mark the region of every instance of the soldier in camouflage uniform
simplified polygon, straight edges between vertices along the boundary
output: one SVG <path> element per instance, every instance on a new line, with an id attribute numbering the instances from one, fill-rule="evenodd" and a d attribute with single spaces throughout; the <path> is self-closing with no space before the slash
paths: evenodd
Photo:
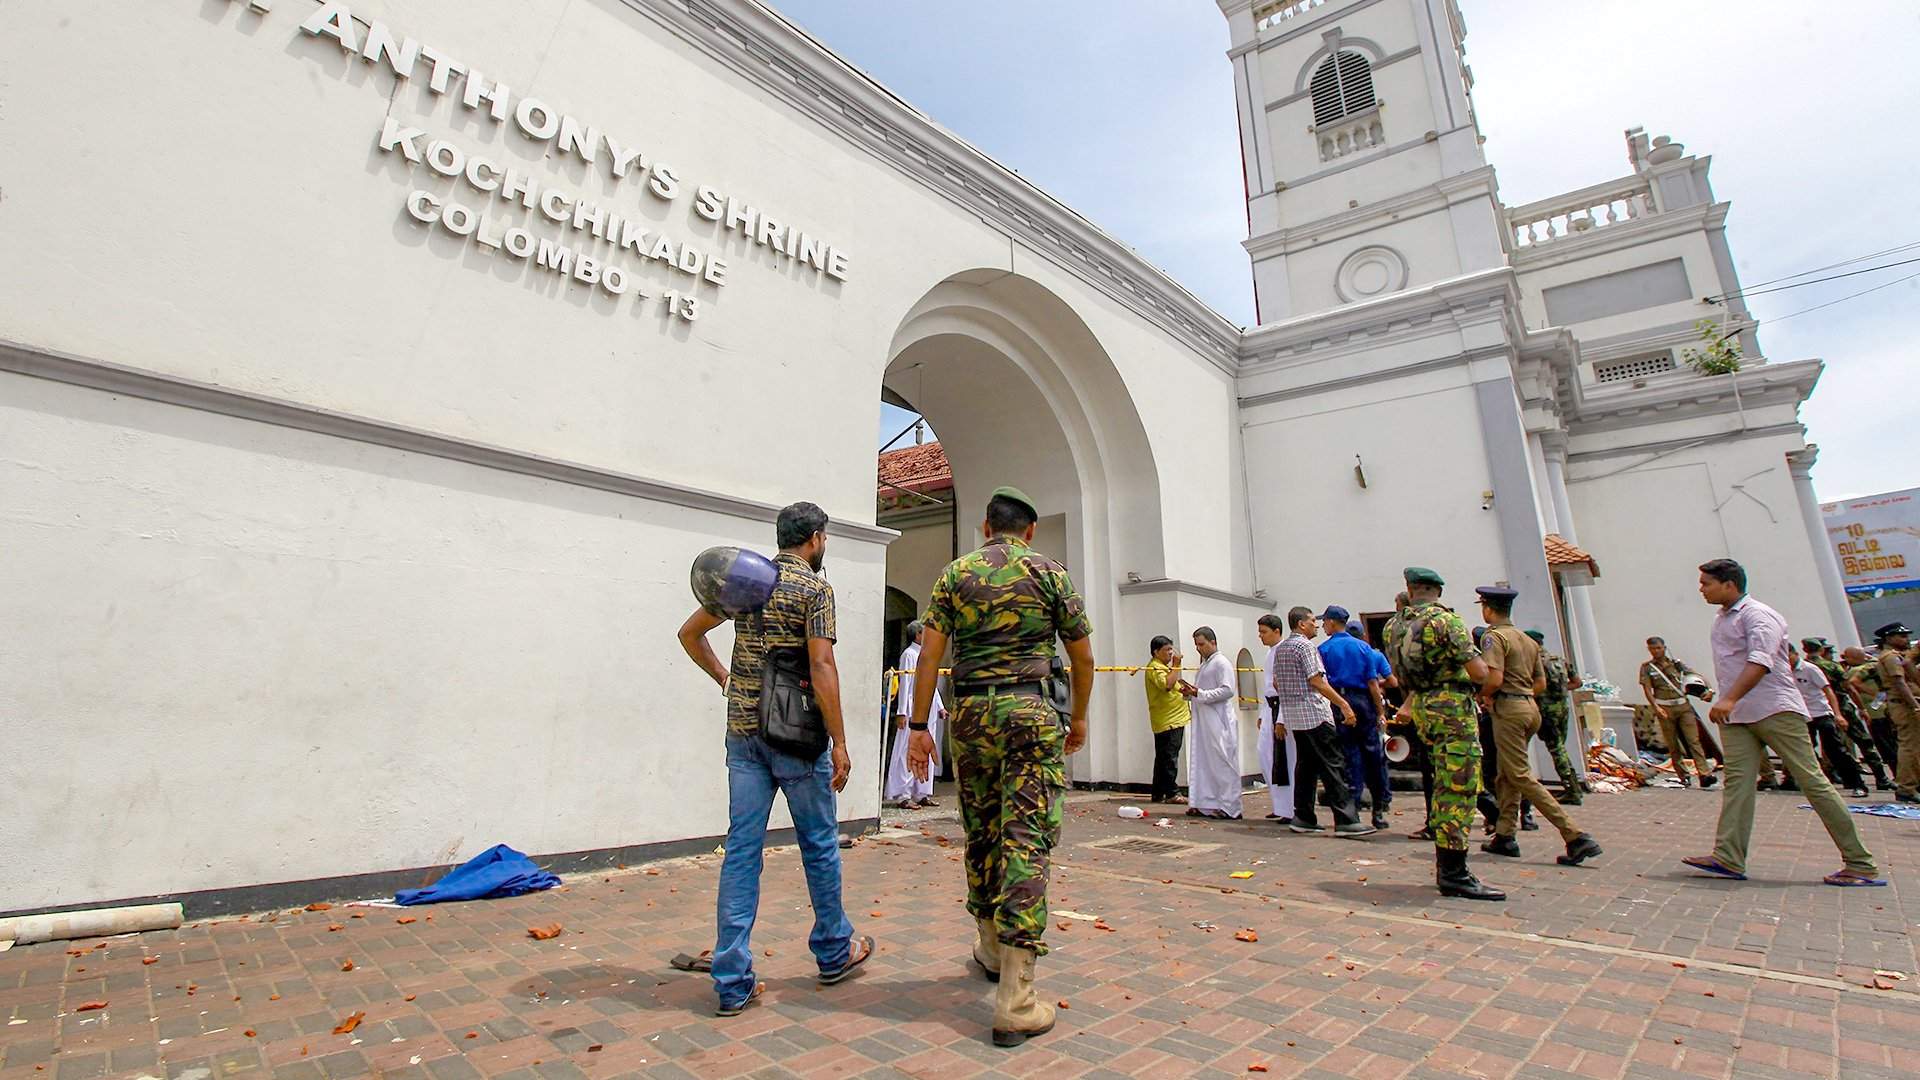
<path id="1" fill-rule="evenodd" d="M 1493 901 L 1505 900 L 1504 893 L 1481 884 L 1468 869 L 1468 834 L 1480 785 L 1479 765 L 1480 749 L 1473 702 L 1475 683 L 1487 677 L 1487 669 L 1474 650 L 1467 627 L 1456 614 L 1438 602 L 1445 582 L 1434 570 L 1412 566 L 1403 572 L 1411 604 L 1387 645 L 1391 664 L 1401 673 L 1408 700 L 1397 719 L 1414 724 L 1429 748 L 1434 770 L 1434 795 L 1429 821 L 1436 847 L 1436 883 L 1442 895 Z"/>
<path id="2" fill-rule="evenodd" d="M 1389 726 L 1398 727 L 1410 746 L 1409 760 L 1420 773 L 1425 812 L 1420 829 L 1410 835 L 1411 839 L 1431 841 L 1435 838 L 1430 821 L 1433 807 L 1434 779 L 1433 766 L 1427 745 L 1416 724 L 1404 721 L 1397 715 L 1388 721 Z M 1411 602 L 1405 591 L 1396 594 L 1394 613 L 1385 624 L 1380 639 L 1395 681 L 1404 699 L 1411 699 L 1407 688 L 1407 676 L 1400 666 L 1391 644 L 1400 637 Z"/>
<path id="3" fill-rule="evenodd" d="M 1065 758 L 1084 746 L 1094 664 L 1084 603 L 1062 565 L 1030 548 L 1038 513 L 1031 499 L 1013 487 L 1001 487 L 991 495 L 982 529 L 986 544 L 949 565 L 935 584 L 926 614 L 910 726 L 909 762 L 914 773 L 924 779 L 934 747 L 927 727 L 933 687 L 950 641 L 954 652 L 950 736 L 965 842 L 969 910 L 976 919 L 978 936 L 973 955 L 988 979 L 999 983 L 992 1030 L 995 1045 L 1014 1046 L 1053 1029 L 1056 1009 L 1039 999 L 1033 983 L 1036 958 L 1044 953 L 1050 854 L 1060 835 L 1066 780 Z M 1064 724 L 1051 674 L 1056 636 L 1064 643 L 1071 670 L 1071 720 Z"/>
<path id="4" fill-rule="evenodd" d="M 1549 750 L 1555 769 L 1565 789 L 1557 799 L 1562 805 L 1580 805 L 1583 801 L 1583 785 L 1567 753 L 1566 742 L 1570 727 L 1570 692 L 1579 685 L 1562 656 L 1544 651 L 1544 634 L 1536 629 L 1528 629 L 1525 634 L 1542 647 L 1547 681 L 1546 689 L 1537 701 L 1541 716 L 1540 738 Z"/>
<path id="5" fill-rule="evenodd" d="M 1892 784 L 1872 737 L 1865 715 L 1861 710 L 1846 670 L 1836 659 L 1830 642 L 1822 638 L 1809 638 L 1802 641 L 1803 655 L 1825 675 L 1839 705 L 1844 727 L 1841 733 L 1843 742 L 1850 743 L 1860 760 L 1871 771 L 1879 791 L 1892 791 Z"/>

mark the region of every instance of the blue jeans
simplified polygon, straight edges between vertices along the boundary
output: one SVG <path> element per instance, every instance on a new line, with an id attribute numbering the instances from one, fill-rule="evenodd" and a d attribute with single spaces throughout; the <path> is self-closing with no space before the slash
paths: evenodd
<path id="1" fill-rule="evenodd" d="M 722 1006 L 741 1004 L 754 987 L 751 934 L 758 906 L 765 837 L 775 791 L 784 792 L 796 829 L 809 893 L 816 916 L 809 944 L 822 973 L 837 971 L 848 962 L 853 929 L 843 910 L 836 798 L 830 784 L 832 769 L 828 753 L 811 762 L 775 751 L 758 737 L 729 734 L 726 739 L 730 802 L 730 820 L 718 890 L 716 943 L 712 959 L 712 976 Z"/>

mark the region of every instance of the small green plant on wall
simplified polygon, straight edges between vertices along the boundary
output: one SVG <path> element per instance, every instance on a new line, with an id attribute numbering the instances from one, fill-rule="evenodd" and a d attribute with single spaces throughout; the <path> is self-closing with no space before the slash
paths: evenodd
<path id="1" fill-rule="evenodd" d="M 1703 343 L 1703 347 L 1683 350 L 1682 359 L 1699 374 L 1710 376 L 1737 373 L 1743 367 L 1742 350 L 1732 334 L 1722 332 L 1719 326 L 1711 320 L 1702 320 L 1695 324 Z"/>

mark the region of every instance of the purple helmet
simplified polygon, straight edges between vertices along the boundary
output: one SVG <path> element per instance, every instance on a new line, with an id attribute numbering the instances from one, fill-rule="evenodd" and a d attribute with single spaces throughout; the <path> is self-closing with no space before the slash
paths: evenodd
<path id="1" fill-rule="evenodd" d="M 730 546 L 720 546 L 704 550 L 693 562 L 690 579 L 693 594 L 703 609 L 715 615 L 737 617 L 757 611 L 765 605 L 771 597 L 777 577 L 777 570 L 771 561 L 754 551 Z"/>

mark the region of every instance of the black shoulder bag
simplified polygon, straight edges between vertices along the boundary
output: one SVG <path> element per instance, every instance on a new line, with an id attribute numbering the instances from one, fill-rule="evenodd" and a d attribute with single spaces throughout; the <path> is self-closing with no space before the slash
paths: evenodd
<path id="1" fill-rule="evenodd" d="M 829 748 L 830 740 L 811 683 L 810 660 L 806 646 L 771 648 L 763 663 L 758 718 L 760 736 L 770 747 L 784 754 L 814 761 Z"/>

